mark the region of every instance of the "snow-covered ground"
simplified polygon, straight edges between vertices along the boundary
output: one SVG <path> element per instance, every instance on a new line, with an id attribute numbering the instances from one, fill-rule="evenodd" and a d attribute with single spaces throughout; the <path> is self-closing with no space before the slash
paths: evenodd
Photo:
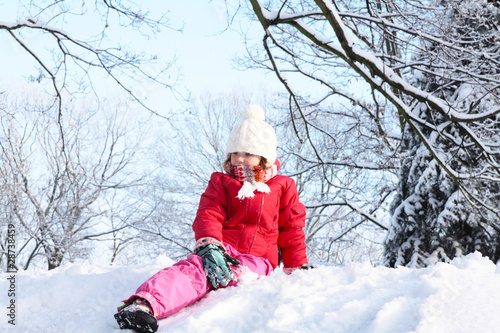
<path id="1" fill-rule="evenodd" d="M 441 264 L 423 269 L 373 267 L 367 263 L 355 263 L 344 267 L 322 266 L 310 271 L 299 271 L 287 277 L 279 269 L 270 276 L 253 282 L 251 274 L 240 286 L 211 292 L 204 299 L 161 321 L 159 332 L 385 332 L 460 332 L 475 333 L 500 332 L 500 266 L 476 254 L 455 260 L 450 264 Z M 121 332 L 113 317 L 116 306 L 140 284 L 158 270 L 173 263 L 169 258 L 159 257 L 154 265 L 114 267 L 79 264 L 69 264 L 52 271 L 21 272 L 16 273 L 16 298 L 7 297 L 10 284 L 8 274 L 0 283 L 4 311 L 0 332 L 99 332 Z M 15 299 L 15 327 L 8 323 L 8 301 Z"/>

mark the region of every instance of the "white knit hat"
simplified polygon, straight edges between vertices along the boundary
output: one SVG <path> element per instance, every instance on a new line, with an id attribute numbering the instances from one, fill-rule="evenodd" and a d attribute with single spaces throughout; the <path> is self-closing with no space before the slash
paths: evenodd
<path id="1" fill-rule="evenodd" d="M 246 107 L 243 120 L 235 126 L 231 133 L 226 150 L 226 154 L 237 152 L 245 152 L 264 157 L 269 163 L 273 164 L 277 157 L 277 139 L 275 131 L 269 124 L 265 122 L 265 114 L 263 109 L 259 106 L 255 104 L 251 104 Z"/>

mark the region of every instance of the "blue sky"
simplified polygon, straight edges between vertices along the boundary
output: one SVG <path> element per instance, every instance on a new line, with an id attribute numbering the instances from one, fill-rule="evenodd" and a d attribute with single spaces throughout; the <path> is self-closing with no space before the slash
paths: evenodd
<path id="1" fill-rule="evenodd" d="M 161 11 L 169 11 L 168 17 L 174 27 L 184 26 L 182 33 L 166 29 L 154 38 L 148 41 L 141 39 L 129 43 L 137 49 L 153 50 L 158 53 L 159 59 L 165 62 L 171 60 L 175 55 L 177 59 L 174 65 L 174 69 L 179 70 L 182 76 L 181 84 L 196 95 L 205 91 L 216 92 L 224 92 L 236 89 L 258 90 L 271 85 L 276 86 L 277 81 L 273 74 L 265 74 L 261 71 L 252 70 L 240 71 L 233 67 L 232 58 L 244 52 L 243 38 L 234 30 L 227 30 L 221 33 L 227 26 L 224 1 L 194 0 L 186 1 L 169 0 L 165 1 L 150 1 L 140 2 L 146 6 L 151 5 L 152 12 Z M 0 31 L 0 84 L 4 85 L 10 82 L 25 82 L 25 76 L 36 75 L 37 71 L 33 61 L 27 53 L 19 47 L 5 31 Z M 11 22 L 25 18 L 16 1 L 8 2 L 4 0 L 0 4 L 0 21 Z M 252 32 L 259 40 L 262 35 L 262 28 L 255 22 L 249 25 Z M 43 43 L 42 38 L 36 33 L 32 33 L 31 43 Z M 249 26 L 243 15 L 239 15 L 236 21 L 238 26 L 242 24 Z M 86 20 L 81 22 L 81 29 L 89 29 L 89 24 Z M 122 35 L 118 38 L 130 38 Z M 148 94 L 152 92 L 150 88 Z"/>

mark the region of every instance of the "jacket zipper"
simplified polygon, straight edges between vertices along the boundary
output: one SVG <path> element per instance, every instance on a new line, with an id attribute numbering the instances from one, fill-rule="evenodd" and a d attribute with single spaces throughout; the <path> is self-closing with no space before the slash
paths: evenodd
<path id="1" fill-rule="evenodd" d="M 263 211 L 264 195 L 261 195 L 261 200 L 259 208 L 259 212 L 257 221 L 254 234 L 251 242 L 249 248 L 248 252 L 250 253 L 251 250 L 253 246 L 255 240 L 257 236 L 258 231 L 261 220 L 262 212 Z M 247 222 L 248 224 L 248 219 Z"/>

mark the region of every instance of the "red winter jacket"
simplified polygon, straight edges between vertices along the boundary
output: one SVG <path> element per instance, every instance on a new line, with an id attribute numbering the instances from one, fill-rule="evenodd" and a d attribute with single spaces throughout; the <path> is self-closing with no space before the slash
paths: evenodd
<path id="1" fill-rule="evenodd" d="M 216 172 L 211 175 L 207 189 L 201 197 L 198 212 L 193 224 L 196 240 L 206 237 L 211 237 L 230 244 L 240 252 L 268 259 L 275 269 L 278 264 L 278 246 L 281 251 L 282 260 L 285 267 L 299 267 L 307 262 L 304 228 L 305 224 L 305 206 L 300 203 L 295 183 L 291 178 L 278 174 L 266 183 L 271 190 L 270 194 L 254 191 L 255 197 L 241 200 L 236 197 L 243 184 L 224 173 Z"/>

